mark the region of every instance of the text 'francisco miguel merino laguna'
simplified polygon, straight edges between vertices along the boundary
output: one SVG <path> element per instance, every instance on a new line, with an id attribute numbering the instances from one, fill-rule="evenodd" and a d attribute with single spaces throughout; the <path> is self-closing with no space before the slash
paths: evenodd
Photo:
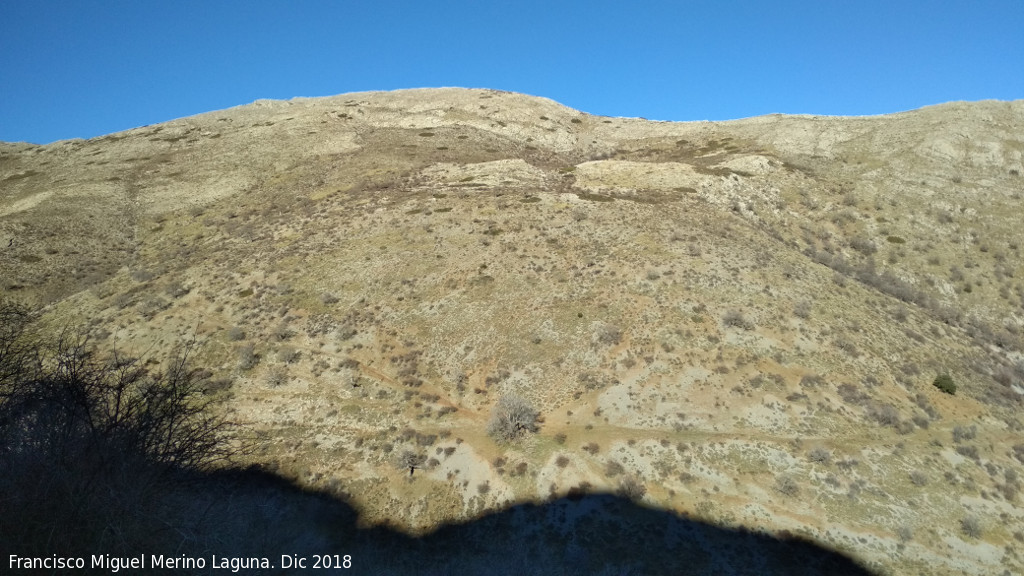
<path id="1" fill-rule="evenodd" d="M 22 557 L 15 555 L 9 555 L 9 569 L 44 569 L 48 570 L 103 569 L 116 573 L 123 569 L 204 569 L 208 567 L 212 569 L 225 569 L 234 572 L 244 569 L 275 569 L 268 558 L 256 557 L 224 557 L 212 556 L 208 562 L 206 558 L 178 557 L 158 555 L 121 557 L 103 554 L 89 557 L 63 557 L 56 555 L 48 557 Z"/>

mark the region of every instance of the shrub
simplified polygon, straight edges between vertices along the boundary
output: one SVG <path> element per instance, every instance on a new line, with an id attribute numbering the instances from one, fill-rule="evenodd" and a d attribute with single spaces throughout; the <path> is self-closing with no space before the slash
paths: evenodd
<path id="1" fill-rule="evenodd" d="M 860 390 L 855 386 L 849 383 L 843 383 L 838 386 L 837 392 L 844 402 L 855 405 L 861 405 L 866 403 L 870 400 L 870 396 Z"/>
<path id="2" fill-rule="evenodd" d="M 874 403 L 868 406 L 868 414 L 869 418 L 884 426 L 897 427 L 900 423 L 899 412 L 894 406 L 888 403 Z"/>
<path id="3" fill-rule="evenodd" d="M 943 392 L 950 395 L 955 395 L 957 387 L 951 376 L 945 373 L 937 376 L 933 382 L 934 386 Z"/>
<path id="4" fill-rule="evenodd" d="M 812 308 L 812 303 L 806 299 L 802 299 L 794 304 L 794 315 L 800 318 L 805 319 L 809 318 L 811 314 Z"/>
<path id="5" fill-rule="evenodd" d="M 259 356 L 254 351 L 254 346 L 251 344 L 241 346 L 238 351 L 238 356 L 239 358 L 238 365 L 241 370 L 249 370 L 256 366 L 259 362 Z"/>
<path id="6" fill-rule="evenodd" d="M 351 339 L 358 334 L 357 329 L 350 324 L 347 323 L 340 326 L 337 330 L 336 335 L 339 342 L 343 342 L 347 341 Z"/>
<path id="7" fill-rule="evenodd" d="M 744 316 L 742 312 L 732 309 L 734 310 L 728 310 L 723 316 L 722 320 L 724 325 L 728 327 L 736 327 L 745 330 L 752 330 L 756 327 L 753 322 Z"/>
<path id="8" fill-rule="evenodd" d="M 293 347 L 285 344 L 278 349 L 278 359 L 287 364 L 291 364 L 297 362 L 301 355 L 301 352 Z"/>
<path id="9" fill-rule="evenodd" d="M 624 468 L 618 461 L 611 460 L 606 463 L 605 470 L 605 474 L 609 477 L 614 477 L 621 474 L 625 472 Z"/>
<path id="10" fill-rule="evenodd" d="M 244 330 L 237 326 L 236 326 L 229 329 L 227 333 L 227 337 L 229 341 L 237 341 L 244 340 L 245 336 Z"/>
<path id="11" fill-rule="evenodd" d="M 619 483 L 617 492 L 619 496 L 635 501 L 641 500 L 646 493 L 646 487 L 638 480 L 634 477 L 628 476 Z"/>
<path id="12" fill-rule="evenodd" d="M 492 411 L 491 417 L 487 427 L 487 433 L 498 441 L 512 441 L 527 433 L 535 433 L 538 429 L 539 412 L 526 400 L 516 395 L 506 394 L 499 399 Z"/>
<path id="13" fill-rule="evenodd" d="M 815 388 L 824 385 L 825 381 L 821 375 L 815 374 L 807 374 L 802 377 L 799 383 L 802 388 Z"/>
<path id="14" fill-rule="evenodd" d="M 796 496 L 799 492 L 799 487 L 796 481 L 790 475 L 783 475 L 778 478 L 776 484 L 776 490 L 781 493 L 787 496 Z"/>
<path id="15" fill-rule="evenodd" d="M 290 339 L 294 334 L 294 332 L 288 328 L 287 323 L 283 323 L 273 330 L 270 335 L 271 339 L 275 341 L 284 341 Z"/>
<path id="16" fill-rule="evenodd" d="M 870 255 L 877 252 L 877 248 L 874 242 L 865 237 L 856 237 L 850 240 L 850 247 L 859 252 L 865 255 Z"/>
<path id="17" fill-rule="evenodd" d="M 972 440 L 976 438 L 977 430 L 977 425 L 972 425 L 970 426 L 955 426 L 952 431 L 952 438 L 955 443 L 959 443 L 968 440 Z"/>
<path id="18" fill-rule="evenodd" d="M 203 398 L 203 372 L 189 366 L 193 344 L 186 344 L 157 370 L 150 363 L 116 353 L 102 354 L 89 346 L 87 338 L 69 329 L 52 337 L 37 330 L 36 317 L 19 305 L 0 301 L 0 471 L 0 490 L 3 512 L 0 516 L 0 530 L 6 544 L 27 556 L 52 554 L 52 543 L 58 541 L 67 555 L 87 554 L 91 550 L 135 550 L 168 529 L 155 518 L 164 509 L 192 472 L 205 471 L 235 454 L 229 442 L 231 429 L 226 421 L 210 414 L 210 401 Z"/>
<path id="19" fill-rule="evenodd" d="M 832 456 L 830 451 L 822 447 L 818 447 L 811 450 L 808 454 L 809 459 L 813 462 L 825 464 L 830 464 Z"/>
<path id="20" fill-rule="evenodd" d="M 961 528 L 964 534 L 973 538 L 980 538 L 983 532 L 980 520 L 977 516 L 972 514 L 965 517 L 961 520 Z"/>
<path id="21" fill-rule="evenodd" d="M 612 324 L 604 324 L 600 329 L 597 336 L 598 341 L 602 344 L 614 346 L 620 344 L 622 337 L 622 332 L 620 328 Z"/>
<path id="22" fill-rule="evenodd" d="M 923 473 L 917 470 L 910 472 L 910 479 L 913 484 L 917 486 L 925 486 L 928 482 L 927 476 Z"/>
<path id="23" fill-rule="evenodd" d="M 978 451 L 976 446 L 970 445 L 965 445 L 961 444 L 961 445 L 956 446 L 955 451 L 962 456 L 963 456 L 972 460 L 979 461 L 979 456 Z"/>
<path id="24" fill-rule="evenodd" d="M 276 366 L 267 371 L 265 378 L 266 384 L 270 387 L 277 387 L 285 384 L 288 380 L 288 372 L 284 367 Z"/>
<path id="25" fill-rule="evenodd" d="M 165 293 L 172 298 L 176 299 L 188 294 L 190 290 L 184 287 L 180 282 L 176 281 L 171 281 L 165 288 Z"/>
<path id="26" fill-rule="evenodd" d="M 425 455 L 409 450 L 403 450 L 396 460 L 396 466 L 401 469 L 418 468 L 422 466 L 426 460 Z"/>

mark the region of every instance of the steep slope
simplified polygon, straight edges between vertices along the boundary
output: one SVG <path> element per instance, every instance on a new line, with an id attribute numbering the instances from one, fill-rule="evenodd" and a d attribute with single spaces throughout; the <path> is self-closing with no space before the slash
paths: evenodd
<path id="1" fill-rule="evenodd" d="M 947 104 L 889 116 L 853 118 L 771 116 L 719 123 L 667 123 L 590 116 L 542 99 L 488 90 L 441 89 L 357 94 L 254 104 L 83 141 L 0 146 L 0 280 L 4 294 L 48 304 L 52 322 L 88 321 L 105 344 L 158 352 L 195 333 L 203 341 L 200 363 L 211 368 L 210 393 L 260 440 L 254 460 L 309 485 L 348 495 L 368 523 L 389 522 L 417 532 L 493 508 L 585 491 L 619 490 L 649 504 L 722 524 L 794 532 L 897 574 L 925 566 L 936 573 L 988 573 L 1023 570 L 1016 543 L 1024 539 L 1021 500 L 1024 292 L 1019 215 L 1024 207 L 1024 101 Z M 542 413 L 540 432 L 512 442 L 496 442 L 486 431 L 496 399 L 509 392 L 525 398 Z M 951 397 L 931 385 L 938 373 L 950 373 L 960 389 Z M 412 476 L 396 463 L 406 451 L 421 459 L 423 469 Z"/>

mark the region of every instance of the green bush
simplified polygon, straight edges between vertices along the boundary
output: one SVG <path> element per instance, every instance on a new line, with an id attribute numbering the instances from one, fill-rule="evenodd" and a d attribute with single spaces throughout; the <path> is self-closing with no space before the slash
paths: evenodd
<path id="1" fill-rule="evenodd" d="M 939 374 L 933 382 L 934 386 L 944 392 L 951 395 L 955 395 L 957 387 L 951 376 L 948 374 Z"/>

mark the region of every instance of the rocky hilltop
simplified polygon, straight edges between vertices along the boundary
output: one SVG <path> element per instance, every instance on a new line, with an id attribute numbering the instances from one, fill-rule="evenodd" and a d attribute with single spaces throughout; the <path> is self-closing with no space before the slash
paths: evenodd
<path id="1" fill-rule="evenodd" d="M 648 506 L 720 526 L 796 535 L 843 553 L 883 573 L 984 574 L 1024 572 L 1024 497 L 1019 494 L 1024 466 L 1024 268 L 1021 255 L 1024 176 L 1024 101 L 953 103 L 879 117 L 768 116 L 725 122 L 663 122 L 587 115 L 549 100 L 493 90 L 429 89 L 256 103 L 95 138 L 46 145 L 0 144 L 0 294 L 45 306 L 48 322 L 87 324 L 101 345 L 159 354 L 195 335 L 211 398 L 259 441 L 251 460 L 303 486 L 336 493 L 357 507 L 362 524 L 389 524 L 415 534 L 518 504 L 594 492 L 615 492 Z M 493 418 L 502 398 L 520 402 L 536 419 L 504 430 Z M 955 395 L 933 386 L 938 375 L 950 375 Z"/>

